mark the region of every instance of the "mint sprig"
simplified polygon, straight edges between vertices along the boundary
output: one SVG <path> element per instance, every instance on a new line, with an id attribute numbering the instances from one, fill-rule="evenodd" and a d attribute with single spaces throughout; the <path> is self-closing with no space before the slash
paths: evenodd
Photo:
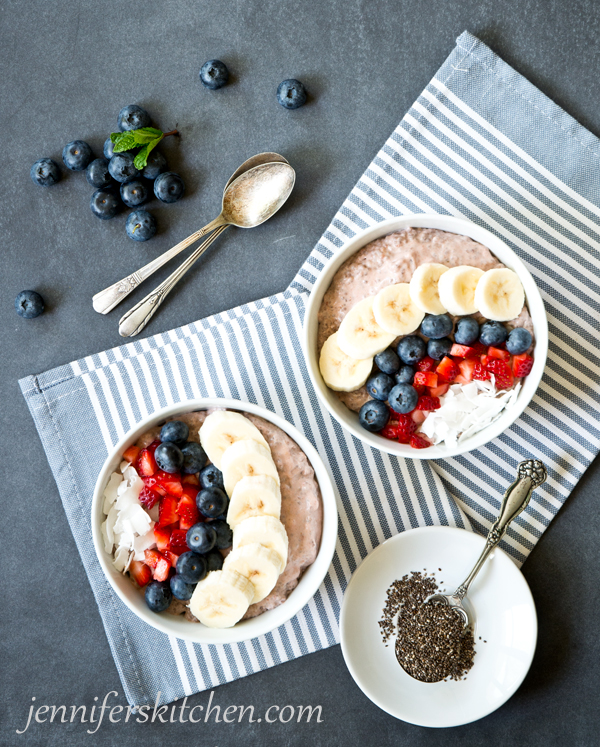
<path id="1" fill-rule="evenodd" d="M 159 144 L 161 140 L 170 135 L 179 134 L 177 130 L 173 130 L 165 133 L 158 129 L 150 127 L 145 127 L 134 130 L 116 133 L 111 133 L 110 138 L 114 145 L 114 153 L 128 151 L 136 148 L 140 148 L 134 159 L 134 165 L 139 171 L 146 166 L 148 158 L 152 150 Z"/>

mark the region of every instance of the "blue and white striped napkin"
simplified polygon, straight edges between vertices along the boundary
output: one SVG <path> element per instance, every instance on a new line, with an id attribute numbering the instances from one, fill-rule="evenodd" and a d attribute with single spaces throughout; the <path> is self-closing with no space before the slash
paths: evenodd
<path id="1" fill-rule="evenodd" d="M 21 385 L 42 440 L 102 616 L 105 629 L 130 703 L 153 703 L 159 690 L 163 704 L 337 643 L 342 592 L 361 558 L 390 535 L 417 526 L 445 523 L 486 532 L 520 458 L 542 457 L 551 476 L 509 531 L 503 546 L 518 564 L 522 563 L 600 448 L 600 337 L 597 324 L 600 317 L 600 142 L 472 36 L 464 32 L 455 49 L 362 176 L 291 285 L 284 293 L 21 380 Z M 175 401 L 214 395 L 254 402 L 282 415 L 306 434 L 329 465 L 339 492 L 340 527 L 337 551 L 330 572 L 314 599 L 291 621 L 269 635 L 237 645 L 193 645 L 159 633 L 138 620 L 113 594 L 96 560 L 88 521 L 95 478 L 110 447 L 145 415 Z M 438 212 L 467 218 L 495 232 L 525 260 L 544 296 L 550 324 L 550 349 L 545 376 L 530 407 L 510 430 L 484 448 L 461 457 L 428 463 L 394 458 L 368 448 L 344 432 L 319 404 L 302 360 L 300 334 L 307 297 L 325 261 L 354 233 L 389 217 L 415 212 Z"/>

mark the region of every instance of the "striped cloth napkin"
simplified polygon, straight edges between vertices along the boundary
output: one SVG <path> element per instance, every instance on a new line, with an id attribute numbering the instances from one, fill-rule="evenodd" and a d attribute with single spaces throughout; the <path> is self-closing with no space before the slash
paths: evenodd
<path id="1" fill-rule="evenodd" d="M 522 563 L 600 448 L 600 392 L 597 383 L 600 361 L 599 313 L 600 143 L 469 33 L 463 33 L 451 55 L 377 155 L 286 292 L 20 381 L 53 471 L 129 701 L 134 704 L 168 702 L 335 644 L 343 589 L 362 558 L 386 538 L 405 529 L 432 524 L 455 525 L 485 532 L 496 514 L 503 491 L 513 478 L 517 461 L 531 456 L 543 458 L 549 468 L 549 481 L 535 493 L 529 507 L 513 524 L 502 546 L 518 564 Z M 193 645 L 156 632 L 133 615 L 112 592 L 95 558 L 90 529 L 90 505 L 95 480 L 109 448 L 135 423 L 157 409 L 178 400 L 217 395 L 258 403 L 286 418 L 304 432 L 328 463 L 339 493 L 339 539 L 332 567 L 316 596 L 297 616 L 271 634 L 236 645 Z M 498 234 L 526 262 L 543 294 L 549 316 L 550 348 L 545 376 L 529 408 L 510 430 L 483 448 L 462 457 L 432 462 L 397 459 L 369 448 L 345 433 L 320 405 L 309 380 L 301 352 L 300 335 L 307 296 L 324 263 L 354 233 L 389 217 L 413 212 L 438 212 L 467 218 Z"/>

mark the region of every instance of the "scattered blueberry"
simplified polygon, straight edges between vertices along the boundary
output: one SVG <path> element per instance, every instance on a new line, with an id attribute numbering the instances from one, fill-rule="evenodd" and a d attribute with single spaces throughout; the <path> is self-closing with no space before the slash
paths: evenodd
<path id="1" fill-rule="evenodd" d="M 139 209 L 129 214 L 126 223 L 126 233 L 131 239 L 142 242 L 150 239 L 156 234 L 157 228 L 156 220 L 152 214 L 145 210 Z"/>
<path id="2" fill-rule="evenodd" d="M 47 158 L 42 158 L 34 163 L 30 170 L 30 175 L 33 182 L 39 186 L 50 187 L 59 181 L 61 177 L 61 172 L 59 166 L 53 159 Z"/>
<path id="3" fill-rule="evenodd" d="M 153 149 L 148 157 L 146 166 L 142 169 L 142 175 L 149 180 L 155 180 L 161 173 L 165 171 L 167 167 L 167 163 L 165 158 L 160 151 Z"/>
<path id="4" fill-rule="evenodd" d="M 370 400 L 363 405 L 359 412 L 359 421 L 361 426 L 365 429 L 371 432 L 375 432 L 379 431 L 387 424 L 390 415 L 388 408 L 385 403 L 379 400 Z"/>
<path id="5" fill-rule="evenodd" d="M 168 582 L 151 581 L 146 587 L 145 592 L 145 598 L 147 606 L 154 612 L 161 612 L 167 609 L 172 599 L 172 593 Z"/>
<path id="6" fill-rule="evenodd" d="M 192 584 L 197 583 L 203 579 L 207 573 L 207 562 L 204 557 L 192 551 L 188 551 L 180 555 L 176 563 L 176 574 L 188 583 Z"/>
<path id="7" fill-rule="evenodd" d="M 386 401 L 390 392 L 394 385 L 394 379 L 390 376 L 382 372 L 378 372 L 370 377 L 366 383 L 367 393 L 376 400 Z"/>
<path id="8" fill-rule="evenodd" d="M 391 375 L 396 374 L 400 367 L 400 361 L 396 352 L 393 349 L 389 348 L 376 355 L 374 361 L 379 370 L 386 374 Z"/>
<path id="9" fill-rule="evenodd" d="M 439 315 L 426 315 L 421 325 L 421 331 L 423 335 L 431 339 L 439 339 L 447 336 L 452 332 L 453 326 L 452 318 L 446 314 Z"/>
<path id="10" fill-rule="evenodd" d="M 163 442 L 157 446 L 154 455 L 157 464 L 160 469 L 170 474 L 179 473 L 182 469 L 184 458 L 180 448 L 175 444 L 171 442 Z"/>
<path id="11" fill-rule="evenodd" d="M 160 433 L 160 441 L 163 442 L 168 441 L 180 446 L 186 443 L 189 436 L 189 427 L 184 421 L 173 420 L 165 423 L 162 427 Z"/>
<path id="12" fill-rule="evenodd" d="M 217 550 L 213 550 L 204 556 L 206 560 L 207 564 L 207 568 L 208 572 L 216 570 L 220 570 L 223 566 L 224 559 L 221 553 Z"/>
<path id="13" fill-rule="evenodd" d="M 453 344 L 452 340 L 447 337 L 439 339 L 429 339 L 427 347 L 427 355 L 434 360 L 441 360 L 444 356 L 448 355 Z"/>
<path id="14" fill-rule="evenodd" d="M 496 321 L 486 321 L 481 325 L 480 332 L 479 341 L 486 346 L 498 346 L 505 342 L 508 336 L 508 332 L 504 325 Z"/>
<path id="15" fill-rule="evenodd" d="M 90 207 L 94 215 L 103 220 L 113 219 L 120 209 L 121 205 L 118 195 L 110 188 L 108 189 L 99 189 L 94 192 L 90 199 Z"/>
<path id="16" fill-rule="evenodd" d="M 194 591 L 196 585 L 185 581 L 180 575 L 175 575 L 170 578 L 170 588 L 173 596 L 177 599 L 185 601 L 190 599 Z"/>
<path id="17" fill-rule="evenodd" d="M 148 191 L 144 183 L 139 179 L 134 179 L 125 183 L 121 184 L 120 191 L 121 199 L 126 206 L 132 208 L 138 207 L 146 202 L 148 198 Z"/>
<path id="18" fill-rule="evenodd" d="M 109 136 L 106 140 L 103 147 L 103 156 L 109 160 L 113 157 L 114 153 L 114 144 Z"/>
<path id="19" fill-rule="evenodd" d="M 43 313 L 44 309 L 44 301 L 40 294 L 35 291 L 29 290 L 24 290 L 17 295 L 15 299 L 15 307 L 17 314 L 23 318 L 28 319 L 35 318 Z"/>
<path id="20" fill-rule="evenodd" d="M 391 391 L 388 399 L 390 407 L 396 412 L 400 414 L 405 414 L 413 411 L 416 407 L 419 396 L 415 388 L 409 384 L 397 384 Z"/>
<path id="21" fill-rule="evenodd" d="M 299 81 L 295 79 L 287 79 L 280 83 L 277 90 L 277 99 L 280 105 L 287 109 L 297 109 L 306 103 L 307 97 L 307 93 L 303 84 Z"/>
<path id="22" fill-rule="evenodd" d="M 88 165 L 86 169 L 86 179 L 90 185 L 97 189 L 106 187 L 110 185 L 112 181 L 108 168 L 109 161 L 105 158 L 97 158 Z"/>
<path id="23" fill-rule="evenodd" d="M 134 166 L 134 156 L 127 152 L 121 152 L 113 155 L 109 162 L 109 173 L 118 182 L 123 183 L 140 176 L 140 171 Z"/>
<path id="24" fill-rule="evenodd" d="M 224 490 L 223 474 L 214 464 L 210 464 L 201 471 L 199 476 L 200 486 L 204 489 L 214 487 Z"/>
<path id="25" fill-rule="evenodd" d="M 219 519 L 210 522 L 210 525 L 214 528 L 216 535 L 215 547 L 219 549 L 225 549 L 231 546 L 232 544 L 233 533 L 231 528 L 225 520 Z"/>
<path id="26" fill-rule="evenodd" d="M 214 487 L 206 488 L 199 491 L 196 497 L 196 505 L 201 514 L 209 518 L 217 518 L 226 511 L 229 501 L 225 492 L 219 488 Z"/>
<path id="27" fill-rule="evenodd" d="M 200 79 L 204 86 L 212 90 L 219 89 L 227 84 L 229 77 L 229 73 L 225 64 L 219 60 L 209 60 L 201 67 L 199 74 Z"/>
<path id="28" fill-rule="evenodd" d="M 118 116 L 118 126 L 121 131 L 128 131 L 150 126 L 151 121 L 148 113 L 142 108 L 137 105 L 129 105 L 122 108 Z"/>
<path id="29" fill-rule="evenodd" d="M 196 442 L 188 442 L 181 448 L 184 458 L 183 468 L 182 470 L 183 474 L 193 474 L 197 473 L 203 468 L 207 461 L 207 456 L 204 450 L 200 444 Z"/>
<path id="30" fill-rule="evenodd" d="M 164 172 L 157 176 L 154 182 L 154 194 L 159 200 L 165 203 L 173 203 L 179 200 L 183 195 L 184 189 L 184 185 L 183 181 L 179 175 L 173 172 Z"/>
<path id="31" fill-rule="evenodd" d="M 77 140 L 71 142 L 64 147 L 62 154 L 63 162 L 68 169 L 75 171 L 81 171 L 85 169 L 93 159 L 93 154 L 89 145 L 85 141 Z"/>
<path id="32" fill-rule="evenodd" d="M 191 550 L 201 554 L 209 552 L 215 546 L 216 538 L 216 532 L 210 523 L 200 522 L 189 529 L 186 536 L 186 543 Z"/>
<path id="33" fill-rule="evenodd" d="M 458 320 L 455 331 L 454 338 L 456 343 L 462 345 L 470 345 L 479 339 L 480 330 L 478 321 L 472 317 L 463 317 Z"/>
<path id="34" fill-rule="evenodd" d="M 532 336 L 530 332 L 524 328 L 518 327 L 511 330 L 506 341 L 506 349 L 513 355 L 518 355 L 525 352 L 532 345 Z"/>
<path id="35" fill-rule="evenodd" d="M 405 365 L 400 368 L 399 372 L 395 375 L 395 380 L 397 384 L 412 384 L 414 379 L 415 369 L 409 365 Z"/>
<path id="36" fill-rule="evenodd" d="M 403 363 L 410 365 L 412 365 L 418 362 L 424 358 L 426 354 L 426 345 L 423 339 L 417 336 L 406 336 L 398 343 L 397 350 L 398 355 Z"/>

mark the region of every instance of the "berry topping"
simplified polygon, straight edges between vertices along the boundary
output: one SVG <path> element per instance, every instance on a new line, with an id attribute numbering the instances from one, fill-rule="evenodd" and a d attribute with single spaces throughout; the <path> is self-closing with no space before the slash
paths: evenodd
<path id="1" fill-rule="evenodd" d="M 205 577 L 207 572 L 207 562 L 204 557 L 194 552 L 189 551 L 180 555 L 177 561 L 176 567 L 177 575 L 188 583 L 197 583 Z"/>
<path id="2" fill-rule="evenodd" d="M 501 389 L 507 389 L 513 386 L 513 374 L 511 368 L 507 362 L 499 359 L 489 359 L 486 366 L 488 371 L 494 374 L 495 380 L 496 388 Z"/>
<path id="3" fill-rule="evenodd" d="M 463 360 L 458 363 L 459 371 L 459 376 L 461 376 L 465 379 L 465 383 L 470 382 L 473 378 L 474 367 L 478 364 L 478 361 L 472 358 L 467 359 Z"/>
<path id="4" fill-rule="evenodd" d="M 189 548 L 194 551 L 201 554 L 208 552 L 215 546 L 216 538 L 216 532 L 210 523 L 196 523 L 187 533 L 186 540 Z"/>
<path id="5" fill-rule="evenodd" d="M 458 364 L 450 358 L 446 356 L 442 360 L 438 366 L 436 372 L 443 382 L 450 383 L 455 379 L 459 372 Z"/>
<path id="6" fill-rule="evenodd" d="M 214 465 L 210 464 L 201 471 L 199 477 L 201 488 L 216 487 L 224 490 L 224 485 L 222 472 Z"/>
<path id="7" fill-rule="evenodd" d="M 387 401 L 389 395 L 395 384 L 394 378 L 386 373 L 379 372 L 367 379 L 366 386 L 368 394 L 375 399 L 383 401 Z"/>
<path id="8" fill-rule="evenodd" d="M 399 414 L 396 427 L 397 433 L 397 440 L 401 443 L 408 444 L 411 436 L 413 435 L 417 428 L 417 424 L 413 419 L 410 414 Z"/>
<path id="9" fill-rule="evenodd" d="M 157 467 L 154 455 L 154 450 L 147 448 L 141 451 L 137 460 L 136 469 L 140 476 L 152 476 L 157 472 Z"/>
<path id="10" fill-rule="evenodd" d="M 454 343 L 450 350 L 450 355 L 454 357 L 467 358 L 473 356 L 475 353 L 475 349 L 472 347 Z"/>
<path id="11" fill-rule="evenodd" d="M 222 515 L 227 509 L 229 501 L 225 492 L 218 488 L 212 487 L 201 490 L 196 497 L 196 504 L 199 512 L 209 518 L 216 518 Z"/>
<path id="12" fill-rule="evenodd" d="M 424 436 L 418 433 L 411 436 L 409 442 L 411 447 L 417 449 L 427 448 L 427 447 L 431 446 L 431 442 Z"/>
<path id="13" fill-rule="evenodd" d="M 408 336 L 399 341 L 397 348 L 397 353 L 401 361 L 406 364 L 412 365 L 422 360 L 426 354 L 426 345 L 424 340 L 417 336 Z"/>
<path id="14" fill-rule="evenodd" d="M 172 593 L 175 598 L 184 601 L 190 600 L 195 588 L 195 584 L 191 584 L 185 581 L 182 577 L 176 575 L 170 578 L 170 588 Z"/>
<path id="15" fill-rule="evenodd" d="M 389 348 L 378 354 L 374 358 L 375 365 L 384 373 L 390 375 L 396 374 L 400 367 L 400 360 L 396 352 L 393 349 Z"/>
<path id="16" fill-rule="evenodd" d="M 433 339 L 428 341 L 427 348 L 427 352 L 429 357 L 437 361 L 450 354 L 450 351 L 453 345 L 452 341 L 448 336 L 440 339 Z"/>
<path id="17" fill-rule="evenodd" d="M 160 469 L 170 474 L 180 473 L 183 466 L 184 458 L 180 448 L 174 443 L 166 441 L 157 446 L 154 456 L 157 464 Z"/>
<path id="18" fill-rule="evenodd" d="M 433 358 L 427 356 L 421 360 L 417 363 L 417 367 L 418 371 L 422 372 L 435 371 L 437 363 Z"/>
<path id="19" fill-rule="evenodd" d="M 164 527 L 174 523 L 178 522 L 179 518 L 177 510 L 178 501 L 176 497 L 167 494 L 161 501 L 159 508 L 159 519 L 157 525 L 159 527 Z"/>
<path id="20" fill-rule="evenodd" d="M 166 423 L 162 426 L 160 434 L 160 442 L 172 442 L 179 446 L 183 446 L 187 442 L 189 435 L 189 428 L 186 422 L 174 420 Z"/>
<path id="21" fill-rule="evenodd" d="M 520 378 L 527 376 L 531 371 L 535 360 L 530 356 L 524 353 L 523 354 L 514 356 L 512 362 L 512 369 L 515 377 Z"/>
<path id="22" fill-rule="evenodd" d="M 207 461 L 207 456 L 204 450 L 200 444 L 196 442 L 186 442 L 181 448 L 184 457 L 183 472 L 186 475 L 198 473 L 205 465 Z"/>
<path id="23" fill-rule="evenodd" d="M 146 510 L 150 510 L 157 502 L 161 497 L 159 493 L 152 489 L 146 486 L 144 486 L 141 491 L 139 496 L 139 500 L 141 504 Z"/>
<path id="24" fill-rule="evenodd" d="M 415 409 L 418 399 L 418 393 L 412 385 L 408 384 L 398 384 L 393 387 L 389 394 L 389 406 L 397 413 L 405 414 L 410 412 Z"/>
<path id="25" fill-rule="evenodd" d="M 153 570 L 153 578 L 157 581 L 165 581 L 168 577 L 171 566 L 170 562 L 166 557 L 156 550 L 146 550 L 144 554 L 145 558 L 145 563 Z"/>
<path id="26" fill-rule="evenodd" d="M 158 581 L 154 581 L 146 586 L 145 597 L 146 603 L 150 610 L 156 612 L 162 612 L 167 609 L 172 599 L 172 593 L 168 583 L 159 583 Z"/>
<path id="27" fill-rule="evenodd" d="M 371 432 L 378 432 L 386 425 L 389 419 L 389 411 L 387 405 L 383 402 L 379 400 L 371 400 L 363 404 L 359 412 L 359 421 L 361 426 L 365 429 Z"/>
<path id="28" fill-rule="evenodd" d="M 475 362 L 473 368 L 472 375 L 472 379 L 478 380 L 485 381 L 490 379 L 490 373 L 481 362 Z"/>
<path id="29" fill-rule="evenodd" d="M 510 353 L 506 350 L 490 346 L 487 352 L 488 358 L 495 359 L 506 360 L 510 360 Z"/>
<path id="30" fill-rule="evenodd" d="M 414 379 L 414 384 L 417 385 L 427 387 L 436 387 L 438 384 L 438 374 L 434 372 L 429 371 L 427 372 L 416 372 Z"/>
<path id="31" fill-rule="evenodd" d="M 186 539 L 186 531 L 179 529 L 173 529 L 170 535 L 169 548 L 168 546 L 169 551 L 177 555 L 187 552 L 190 548 L 187 546 Z"/>
<path id="32" fill-rule="evenodd" d="M 228 523 L 222 519 L 218 519 L 210 523 L 216 533 L 215 547 L 219 549 L 224 549 L 230 547 L 232 544 L 233 535 L 232 530 Z"/>
<path id="33" fill-rule="evenodd" d="M 462 317 L 457 323 L 454 337 L 457 344 L 464 345 L 470 345 L 478 340 L 480 332 L 478 321 L 471 317 Z"/>
<path id="34" fill-rule="evenodd" d="M 432 396 L 424 395 L 419 397 L 418 402 L 416 408 L 417 410 L 432 411 L 440 408 L 441 404 L 439 398 L 436 396 Z"/>
<path id="35" fill-rule="evenodd" d="M 502 323 L 495 321 L 487 321 L 481 326 L 479 340 L 483 344 L 487 346 L 498 346 L 506 341 L 508 333 L 505 327 Z"/>
<path id="36" fill-rule="evenodd" d="M 506 341 L 507 350 L 513 355 L 518 355 L 527 351 L 532 343 L 532 336 L 529 331 L 521 327 L 518 327 L 511 330 Z"/>
<path id="37" fill-rule="evenodd" d="M 415 371 L 413 367 L 409 365 L 403 365 L 398 372 L 395 377 L 395 382 L 398 384 L 411 384 L 413 383 Z"/>
<path id="38" fill-rule="evenodd" d="M 143 587 L 149 583 L 152 578 L 152 571 L 150 567 L 141 561 L 132 560 L 129 566 L 129 574 L 136 582 L 141 587 Z"/>
<path id="39" fill-rule="evenodd" d="M 165 492 L 175 497 L 180 498 L 183 494 L 183 490 L 179 474 L 172 474 L 162 471 L 158 471 L 156 477 L 157 485 L 161 487 Z M 154 488 L 159 492 L 158 488 Z"/>
<path id="40" fill-rule="evenodd" d="M 452 332 L 453 326 L 452 318 L 446 314 L 439 315 L 426 315 L 421 325 L 421 331 L 423 335 L 431 339 L 438 339 L 446 337 Z"/>
<path id="41" fill-rule="evenodd" d="M 201 519 L 196 504 L 196 498 L 198 491 L 193 486 L 183 485 L 183 495 L 179 501 L 177 507 L 177 512 L 179 516 L 179 528 L 186 531 L 196 524 Z"/>
<path id="42" fill-rule="evenodd" d="M 140 448 L 135 445 L 131 445 L 123 454 L 123 459 L 127 461 L 132 464 L 137 460 L 140 453 Z"/>
<path id="43" fill-rule="evenodd" d="M 158 550 L 161 552 L 163 552 L 168 549 L 170 540 L 171 531 L 171 527 L 162 528 L 157 526 L 155 526 L 153 531 Z"/>

